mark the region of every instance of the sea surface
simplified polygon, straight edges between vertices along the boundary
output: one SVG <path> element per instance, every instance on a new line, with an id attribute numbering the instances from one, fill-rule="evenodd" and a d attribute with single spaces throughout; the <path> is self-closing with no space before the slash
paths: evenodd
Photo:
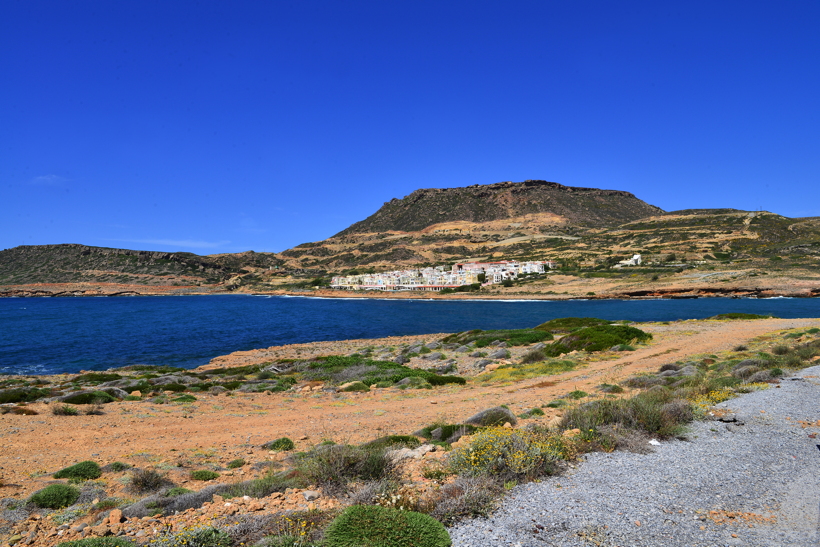
<path id="1" fill-rule="evenodd" d="M 488 329 L 531 327 L 553 318 L 572 316 L 590 316 L 614 320 L 653 321 L 704 318 L 726 312 L 771 314 L 784 318 L 820 317 L 820 299 L 729 299 L 717 298 L 682 300 L 500 301 L 330 299 L 237 295 L 224 296 L 57 298 L 0 298 L 0 373 L 47 374 L 105 369 L 134 364 L 155 364 L 192 368 L 206 363 L 214 357 L 236 351 L 293 343 Z"/>

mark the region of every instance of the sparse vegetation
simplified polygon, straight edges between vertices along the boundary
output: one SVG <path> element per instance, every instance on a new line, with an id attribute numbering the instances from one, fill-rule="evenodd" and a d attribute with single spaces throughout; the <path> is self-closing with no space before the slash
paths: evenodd
<path id="1" fill-rule="evenodd" d="M 130 489 L 137 493 L 149 493 L 160 489 L 170 484 L 170 482 L 167 477 L 151 469 L 135 469 L 133 472 L 129 482 Z"/>
<path id="2" fill-rule="evenodd" d="M 80 413 L 76 407 L 69 405 L 56 403 L 51 406 L 51 411 L 53 415 L 60 416 L 76 416 Z"/>
<path id="3" fill-rule="evenodd" d="M 226 465 L 230 469 L 234 469 L 242 467 L 246 464 L 246 460 L 240 458 L 231 461 Z"/>
<path id="4" fill-rule="evenodd" d="M 262 448 L 269 450 L 284 451 L 289 451 L 294 449 L 295 445 L 293 441 L 287 437 L 283 437 L 264 444 L 263 443 Z"/>
<path id="5" fill-rule="evenodd" d="M 589 352 L 605 350 L 617 346 L 648 341 L 652 339 L 652 335 L 637 328 L 621 325 L 601 325 L 603 326 L 585 327 L 574 331 L 546 347 L 544 351 L 548 355 L 554 357 L 573 351 L 585 350 Z"/>

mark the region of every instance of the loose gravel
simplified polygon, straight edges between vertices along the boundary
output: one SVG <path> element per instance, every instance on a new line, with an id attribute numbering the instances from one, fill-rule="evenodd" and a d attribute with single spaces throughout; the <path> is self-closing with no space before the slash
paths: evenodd
<path id="1" fill-rule="evenodd" d="M 697 422 L 692 425 L 685 441 L 664 442 L 652 453 L 643 455 L 623 452 L 589 454 L 585 461 L 562 476 L 515 487 L 492 518 L 465 521 L 450 529 L 454 547 L 527 546 L 652 546 L 714 547 L 719 546 L 769 546 L 816 547 L 820 542 L 820 394 L 820 365 L 783 379 L 779 387 L 750 393 L 717 405 L 734 413 L 737 422 L 727 423 L 715 420 Z"/>

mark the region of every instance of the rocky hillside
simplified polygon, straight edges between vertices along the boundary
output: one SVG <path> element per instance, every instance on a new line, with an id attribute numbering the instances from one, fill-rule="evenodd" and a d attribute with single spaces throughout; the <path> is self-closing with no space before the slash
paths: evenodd
<path id="1" fill-rule="evenodd" d="M 274 254 L 249 252 L 240 254 L 204 256 L 181 252 L 173 253 L 95 247 L 76 244 L 22 246 L 0 251 L 0 285 L 43 283 L 69 283 L 90 282 L 138 285 L 190 285 L 223 283 L 240 274 L 252 274 L 254 271 L 280 265 L 281 261 Z"/>
<path id="2" fill-rule="evenodd" d="M 409 232 L 422 230 L 430 226 L 444 222 L 462 221 L 481 223 L 541 213 L 553 215 L 557 224 L 568 223 L 581 226 L 611 226 L 662 213 L 660 208 L 647 204 L 629 192 L 564 186 L 557 183 L 540 180 L 527 180 L 519 183 L 511 182 L 443 189 L 420 189 L 401 199 L 393 199 L 382 206 L 376 213 L 340 232 L 337 236 L 371 232 L 402 231 Z"/>

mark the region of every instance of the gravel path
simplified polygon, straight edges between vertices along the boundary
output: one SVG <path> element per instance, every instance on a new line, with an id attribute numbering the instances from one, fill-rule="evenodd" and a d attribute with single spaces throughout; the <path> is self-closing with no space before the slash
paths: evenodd
<path id="1" fill-rule="evenodd" d="M 733 410 L 738 422 L 700 421 L 691 426 L 687 441 L 664 442 L 654 453 L 645 455 L 619 452 L 589 454 L 586 461 L 565 475 L 516 487 L 492 518 L 466 521 L 450 530 L 454 547 L 507 546 L 655 546 L 765 546 L 816 547 L 820 540 L 820 365 L 783 380 L 780 387 L 751 393 L 717 406 Z M 806 427 L 798 421 L 811 422 L 815 425 Z"/>

